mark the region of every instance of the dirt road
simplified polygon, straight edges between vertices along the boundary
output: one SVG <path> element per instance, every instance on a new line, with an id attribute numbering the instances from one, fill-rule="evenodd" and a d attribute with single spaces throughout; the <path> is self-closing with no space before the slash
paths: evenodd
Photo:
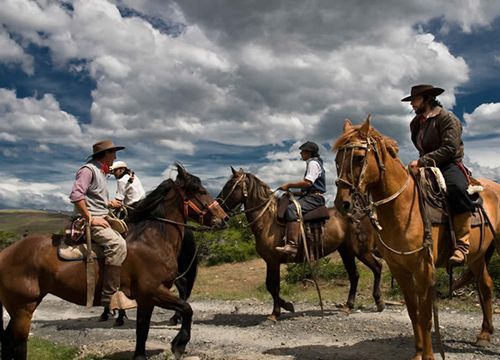
<path id="1" fill-rule="evenodd" d="M 379 359 L 392 360 L 409 359 L 413 354 L 413 342 L 410 322 L 404 306 L 392 306 L 382 313 L 369 309 L 348 314 L 335 308 L 333 304 L 325 303 L 325 317 L 321 318 L 318 308 L 307 304 L 295 304 L 296 313 L 283 315 L 279 323 L 271 324 L 265 322 L 265 315 L 269 310 L 269 304 L 256 301 L 193 301 L 192 305 L 194 312 L 194 321 L 191 341 L 188 345 L 186 356 L 200 359 L 265 360 L 303 359 L 307 360 L 332 359 L 346 360 L 363 359 Z M 73 305 L 49 295 L 36 311 L 31 334 L 58 342 L 79 346 L 82 354 L 109 355 L 116 359 L 130 359 L 133 353 L 135 338 L 135 311 L 129 311 L 129 319 L 122 328 L 112 328 L 112 320 L 104 323 L 96 321 L 101 308 L 88 309 Z M 447 360 L 478 359 L 500 359 L 500 335 L 493 336 L 493 345 L 482 349 L 472 346 L 481 323 L 481 312 L 467 313 L 441 309 L 440 314 L 441 328 Z M 149 359 L 168 359 L 170 354 L 170 341 L 179 328 L 165 325 L 172 312 L 157 309 L 154 313 L 147 346 Z M 500 329 L 500 315 L 494 315 L 494 324 Z"/>

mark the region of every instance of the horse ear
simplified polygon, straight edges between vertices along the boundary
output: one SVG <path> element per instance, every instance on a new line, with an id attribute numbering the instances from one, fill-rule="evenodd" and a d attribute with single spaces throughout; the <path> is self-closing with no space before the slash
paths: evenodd
<path id="1" fill-rule="evenodd" d="M 371 117 L 370 113 L 367 118 L 360 128 L 359 131 L 360 134 L 362 138 L 368 138 L 372 129 L 370 123 Z"/>
<path id="2" fill-rule="evenodd" d="M 177 170 L 178 174 L 178 177 L 182 179 L 186 179 L 187 177 L 187 172 L 183 166 L 179 163 L 176 163 Z"/>
<path id="3" fill-rule="evenodd" d="M 237 171 L 231 166 L 231 170 L 233 175 L 236 175 Z"/>
<path id="4" fill-rule="evenodd" d="M 344 122 L 344 124 L 343 129 L 344 133 L 348 131 L 348 130 L 352 128 L 352 124 L 351 120 L 346 118 Z"/>

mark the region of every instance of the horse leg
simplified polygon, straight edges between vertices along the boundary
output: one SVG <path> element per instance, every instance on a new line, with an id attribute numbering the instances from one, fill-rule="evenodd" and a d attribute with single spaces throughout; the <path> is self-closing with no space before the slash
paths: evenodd
<path id="1" fill-rule="evenodd" d="M 372 294 L 375 301 L 377 307 L 377 311 L 382 312 L 385 308 L 385 303 L 381 297 L 381 293 L 380 284 L 381 280 L 382 266 L 381 262 L 374 257 L 371 252 L 365 253 L 357 254 L 358 259 L 369 268 L 372 272 L 374 277 L 373 290 Z"/>
<path id="2" fill-rule="evenodd" d="M 36 303 L 33 303 L 22 309 L 20 309 L 13 314 L 6 331 L 5 342 L 10 344 L 5 359 L 22 360 L 27 360 L 27 343 L 33 312 L 36 307 Z M 3 350 L 2 348 L 2 359 L 4 359 Z"/>
<path id="3" fill-rule="evenodd" d="M 349 295 L 348 293 L 347 307 L 353 310 L 355 301 L 358 283 L 359 278 L 359 274 L 357 268 L 354 255 L 349 251 L 345 244 L 342 244 L 338 249 L 340 255 L 349 278 L 350 284 Z"/>
<path id="4" fill-rule="evenodd" d="M 468 265 L 475 276 L 478 292 L 480 302 L 483 314 L 483 320 L 480 333 L 477 337 L 475 345 L 483 347 L 490 345 L 490 335 L 494 332 L 492 317 L 492 293 L 493 283 L 487 269 L 487 266 L 483 258 Z"/>
<path id="5" fill-rule="evenodd" d="M 185 301 L 186 301 L 188 297 L 187 292 L 188 294 L 187 283 L 187 279 L 183 277 L 175 281 L 175 285 L 178 290 L 179 294 L 179 298 Z M 181 321 L 182 317 L 180 311 L 175 311 L 174 315 L 167 321 L 167 324 L 171 326 L 175 326 L 176 325 Z"/>
<path id="6" fill-rule="evenodd" d="M 1 359 L 6 360 L 11 360 L 13 357 L 13 352 L 12 327 L 12 323 L 10 320 L 6 328 L 3 333 L 2 340 Z"/>
<path id="7" fill-rule="evenodd" d="M 154 306 L 149 304 L 145 304 L 139 303 L 137 311 L 136 330 L 136 346 L 134 354 L 134 360 L 146 360 L 145 345 L 147 340 L 150 324 L 151 317 Z"/>
<path id="8" fill-rule="evenodd" d="M 128 318 L 124 309 L 119 309 L 118 311 L 118 315 L 114 323 L 115 328 L 116 327 L 123 326 L 124 324 L 124 318 Z"/>
<path id="9" fill-rule="evenodd" d="M 152 299 L 154 305 L 167 309 L 181 312 L 182 320 L 183 320 L 179 332 L 171 343 L 171 349 L 176 360 L 181 359 L 185 351 L 185 348 L 190 339 L 193 312 L 191 306 L 185 301 L 172 294 L 170 290 L 163 285 L 160 285 Z"/>
<path id="10" fill-rule="evenodd" d="M 294 307 L 292 303 L 284 300 L 279 296 L 280 288 L 280 263 L 267 263 L 266 276 L 266 288 L 273 298 L 273 309 L 272 313 L 268 317 L 269 320 L 276 321 L 280 317 L 281 313 L 281 308 L 294 313 Z"/>
<path id="11" fill-rule="evenodd" d="M 415 293 L 415 281 L 411 272 L 401 269 L 396 269 L 390 268 L 391 272 L 398 283 L 400 287 L 404 297 L 408 313 L 412 324 L 414 335 L 416 356 L 415 354 L 414 360 L 422 359 L 423 344 L 422 343 L 422 333 L 418 324 L 418 299 Z"/>

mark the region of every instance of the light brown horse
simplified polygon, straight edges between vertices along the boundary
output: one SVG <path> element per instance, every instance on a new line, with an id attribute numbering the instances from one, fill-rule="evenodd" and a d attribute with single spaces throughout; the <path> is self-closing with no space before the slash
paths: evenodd
<path id="1" fill-rule="evenodd" d="M 246 216 L 256 240 L 256 250 L 267 264 L 266 287 L 273 298 L 274 306 L 269 319 L 275 320 L 281 315 L 281 308 L 294 313 L 294 305 L 280 298 L 280 265 L 289 262 L 287 256 L 276 251 L 275 247 L 281 243 L 284 235 L 284 224 L 278 222 L 276 215 L 277 211 L 277 201 L 270 187 L 252 174 L 241 170 L 237 171 L 232 168 L 232 175 L 223 188 L 218 198 L 222 206 L 227 210 L 243 204 Z M 380 283 L 382 265 L 371 253 L 375 243 L 374 232 L 365 217 L 359 225 L 353 225 L 345 218 L 339 215 L 333 207 L 329 209 L 330 218 L 326 223 L 324 234 L 324 255 L 329 254 L 338 249 L 349 276 L 350 287 L 347 306 L 353 309 L 359 276 L 356 266 L 355 256 L 370 268 L 374 275 L 373 295 L 378 311 L 382 311 L 385 305 L 381 298 Z"/>
<path id="2" fill-rule="evenodd" d="M 176 296 L 170 290 L 178 274 L 178 266 L 177 261 L 184 231 L 184 224 L 188 217 L 207 224 L 220 225 L 227 219 L 227 215 L 201 184 L 200 179 L 187 172 L 179 165 L 177 180 L 165 180 L 140 203 L 134 211 L 130 213 L 129 232 L 127 239 L 127 256 L 122 266 L 120 289 L 129 297 L 137 301 L 136 345 L 134 359 L 146 359 L 145 348 L 152 311 L 155 306 L 182 312 L 182 325 L 179 332 L 170 344 L 176 359 L 181 357 L 190 338 L 192 315 L 192 310 L 189 304 Z M 11 318 L 6 330 L 1 325 L 2 359 L 26 360 L 27 354 L 27 341 L 33 313 L 40 302 L 49 293 L 76 304 L 86 305 L 86 277 L 85 262 L 63 261 L 58 258 L 56 245 L 50 237 L 31 235 L 15 243 L 0 253 L 0 311 L 4 305 Z M 97 278 L 94 301 L 95 307 L 100 304 L 103 262 L 95 262 Z"/>
<path id="3" fill-rule="evenodd" d="M 434 359 L 431 338 L 435 266 L 445 266 L 451 254 L 449 236 L 444 226 L 432 226 L 432 242 L 424 245 L 424 224 L 422 219 L 418 193 L 414 181 L 397 155 L 398 149 L 396 141 L 380 133 L 370 126 L 370 117 L 361 125 L 354 126 L 347 120 L 344 126 L 344 131 L 333 147 L 337 150 L 336 161 L 339 187 L 334 205 L 343 212 L 350 211 L 352 204 L 351 199 L 353 194 L 359 193 L 363 195 L 370 194 L 381 228 L 381 238 L 377 246 L 403 293 L 413 327 L 416 352 L 414 359 Z M 467 264 L 474 275 L 479 292 L 479 298 L 483 314 L 482 326 L 476 344 L 483 346 L 490 343 L 490 335 L 493 331 L 491 293 L 493 285 L 485 263 L 485 253 L 494 239 L 491 231 L 487 227 L 482 242 L 479 228 L 473 228 L 471 232 L 470 251 Z M 486 212 L 494 227 L 496 234 L 500 234 L 500 185 L 489 180 L 481 180 L 484 190 L 481 194 Z M 500 246 L 499 239 L 495 239 L 498 252 Z"/>

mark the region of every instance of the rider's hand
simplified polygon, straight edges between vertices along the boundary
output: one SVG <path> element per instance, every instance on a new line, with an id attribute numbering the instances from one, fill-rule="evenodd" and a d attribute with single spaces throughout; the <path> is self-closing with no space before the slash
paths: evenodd
<path id="1" fill-rule="evenodd" d="M 413 160 L 408 164 L 410 165 L 408 165 L 411 171 L 415 174 L 418 172 L 419 164 L 418 165 L 418 160 Z"/>
<path id="2" fill-rule="evenodd" d="M 286 184 L 281 185 L 278 189 L 283 191 L 287 191 L 289 190 L 289 186 L 287 182 Z"/>
<path id="3" fill-rule="evenodd" d="M 110 225 L 106 219 L 102 217 L 92 217 L 91 221 L 91 225 L 94 226 L 98 226 L 106 228 L 111 226 Z"/>
<path id="4" fill-rule="evenodd" d="M 110 201 L 109 200 L 108 207 L 115 208 L 120 208 L 122 205 L 120 201 L 115 199 L 114 199 Z"/>

